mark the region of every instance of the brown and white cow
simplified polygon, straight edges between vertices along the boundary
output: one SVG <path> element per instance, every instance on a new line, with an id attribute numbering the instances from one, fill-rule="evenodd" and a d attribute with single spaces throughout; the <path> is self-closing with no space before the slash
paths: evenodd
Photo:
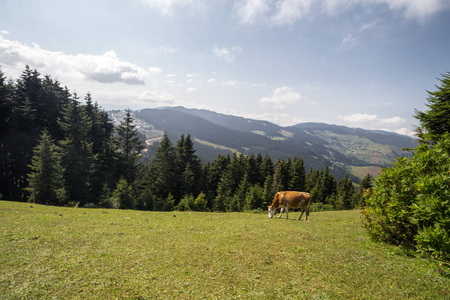
<path id="1" fill-rule="evenodd" d="M 288 208 L 296 209 L 301 208 L 301 213 L 298 219 L 299 221 L 305 211 L 306 221 L 308 217 L 310 209 L 311 195 L 310 193 L 293 191 L 279 191 L 275 196 L 273 200 L 272 205 L 268 207 L 268 215 L 270 219 L 275 215 L 276 209 L 280 207 L 281 209 L 280 215 L 277 217 L 280 218 L 284 210 L 286 211 L 286 219 L 288 219 Z"/>

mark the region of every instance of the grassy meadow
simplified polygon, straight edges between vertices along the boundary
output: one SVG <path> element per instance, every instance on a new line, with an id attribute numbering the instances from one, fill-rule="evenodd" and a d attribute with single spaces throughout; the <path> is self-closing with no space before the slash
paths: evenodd
<path id="1" fill-rule="evenodd" d="M 450 299 L 450 277 L 442 273 L 438 264 L 429 260 L 406 256 L 396 247 L 371 242 L 359 221 L 360 211 L 311 212 L 310 222 L 297 221 L 298 213 L 291 212 L 290 219 L 268 219 L 267 214 L 235 213 L 156 212 L 55 207 L 13 202 L 0 201 L 0 299 L 236 299 Z"/>

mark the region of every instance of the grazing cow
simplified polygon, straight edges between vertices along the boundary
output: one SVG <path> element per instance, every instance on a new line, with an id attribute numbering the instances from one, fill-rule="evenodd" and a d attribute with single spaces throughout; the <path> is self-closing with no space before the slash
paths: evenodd
<path id="1" fill-rule="evenodd" d="M 309 214 L 311 198 L 311 193 L 292 191 L 281 191 L 276 194 L 273 201 L 272 205 L 268 207 L 268 214 L 269 218 L 273 218 L 277 208 L 280 207 L 281 209 L 280 215 L 278 217 L 280 219 L 284 209 L 286 212 L 286 219 L 288 219 L 288 208 L 296 209 L 301 208 L 301 214 L 298 220 L 300 220 L 305 211 L 306 221 Z"/>

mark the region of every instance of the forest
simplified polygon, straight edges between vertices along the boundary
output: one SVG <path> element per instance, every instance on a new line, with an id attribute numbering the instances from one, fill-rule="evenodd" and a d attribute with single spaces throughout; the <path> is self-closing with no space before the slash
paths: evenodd
<path id="1" fill-rule="evenodd" d="M 312 192 L 314 210 L 331 210 L 359 208 L 362 204 L 363 192 L 372 186 L 372 179 L 368 174 L 357 189 L 348 175 L 337 181 L 328 168 L 306 170 L 301 156 L 273 161 L 268 155 L 250 154 L 219 155 L 211 162 L 202 162 L 196 154 L 190 134 L 183 135 L 173 144 L 165 134 L 156 150 L 155 159 L 144 159 L 147 149 L 135 126 L 132 110 L 128 110 L 119 125 L 115 126 L 106 112 L 94 101 L 90 92 L 82 99 L 49 75 L 42 76 L 37 70 L 27 66 L 18 79 L 7 79 L 0 68 L 0 199 L 64 206 L 97 207 L 162 211 L 179 210 L 218 211 L 262 211 L 270 204 L 274 194 L 281 190 L 296 190 Z"/>

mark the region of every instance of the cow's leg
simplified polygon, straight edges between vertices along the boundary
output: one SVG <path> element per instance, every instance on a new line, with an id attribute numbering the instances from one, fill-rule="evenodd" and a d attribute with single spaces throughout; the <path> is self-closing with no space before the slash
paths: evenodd
<path id="1" fill-rule="evenodd" d="M 282 214 L 284 210 L 284 209 L 282 206 L 280 210 L 280 216 L 279 214 L 278 218 L 281 218 Z"/>
<path id="2" fill-rule="evenodd" d="M 301 218 L 304 212 L 304 210 L 305 209 L 301 208 L 301 213 L 298 219 L 299 220 L 301 220 Z"/>
<path id="3" fill-rule="evenodd" d="M 288 207 L 285 208 L 286 214 L 286 219 L 288 219 Z"/>

